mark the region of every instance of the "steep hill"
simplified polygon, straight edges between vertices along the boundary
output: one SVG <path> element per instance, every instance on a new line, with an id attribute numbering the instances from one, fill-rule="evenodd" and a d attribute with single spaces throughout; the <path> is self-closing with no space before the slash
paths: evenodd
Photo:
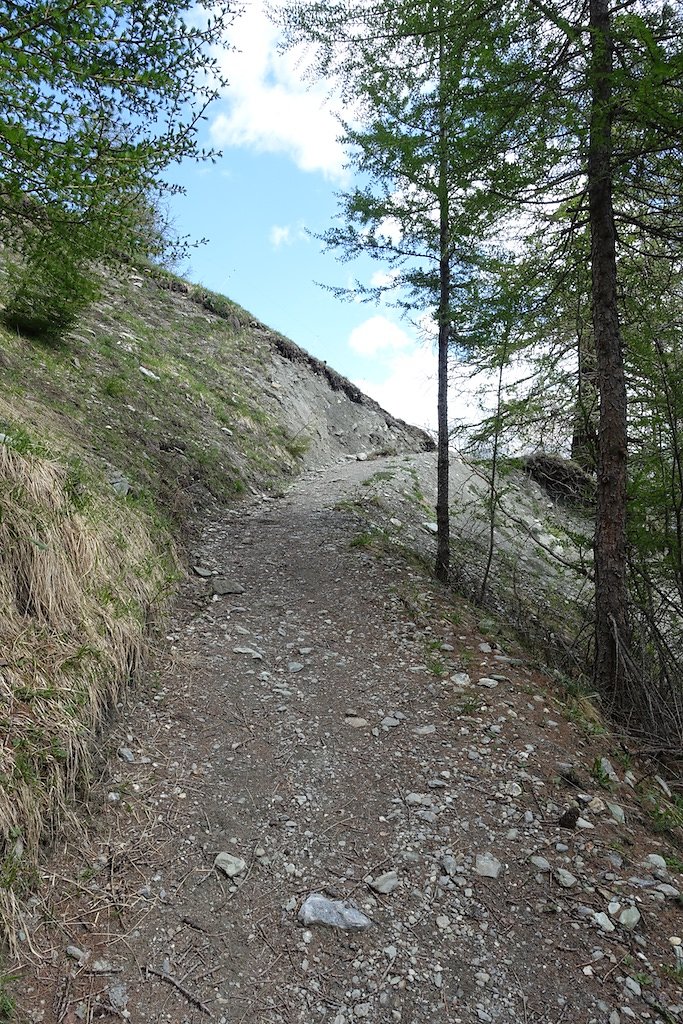
<path id="1" fill-rule="evenodd" d="M 389 416 L 348 381 L 226 299 L 162 274 L 105 281 L 102 298 L 60 348 L 2 333 L 0 424 L 0 909 L 18 983 L 0 987 L 0 1020 L 15 997 L 25 1020 L 53 1024 L 125 1016 L 183 1024 L 201 1016 L 259 1022 L 444 1019 L 569 1021 L 676 1020 L 683 1012 L 676 916 L 680 900 L 680 801 L 650 766 L 642 766 L 623 739 L 612 738 L 586 694 L 548 669 L 576 657 L 590 598 L 590 503 L 583 494 L 553 497 L 510 464 L 493 489 L 488 467 L 453 459 L 451 507 L 455 578 L 472 605 L 433 582 L 435 460 L 429 436 Z M 308 896 L 341 896 L 363 912 L 368 930 L 357 939 L 298 926 Z M 130 687 L 156 636 L 155 655 L 139 692 Z"/>
<path id="2" fill-rule="evenodd" d="M 0 692 L 3 734 L 0 746 L 0 904 L 8 921 L 15 919 L 17 896 L 31 886 L 40 839 L 54 834 L 90 778 L 95 737 L 144 656 L 154 624 L 162 616 L 183 572 L 185 539 L 209 507 L 265 491 L 276 492 L 305 466 L 319 467 L 345 455 L 426 450 L 433 446 L 429 436 L 391 417 L 344 378 L 225 299 L 164 275 L 132 275 L 104 282 L 102 296 L 63 344 L 57 347 L 1 331 L 0 348 L 3 387 L 0 396 Z"/>
<path id="3" fill-rule="evenodd" d="M 108 279 L 101 299 L 61 348 L 52 348 L 2 333 L 3 393 L 0 397 L 0 423 L 6 433 L 23 432 L 72 459 L 76 454 L 104 472 L 114 484 L 123 474 L 135 493 L 152 496 L 181 523 L 191 507 L 200 505 L 209 493 L 220 500 L 258 489 L 271 489 L 306 464 L 322 465 L 343 454 L 429 449 L 433 444 L 423 432 L 395 420 L 344 378 L 228 300 L 168 276 L 131 274 L 126 280 Z"/>

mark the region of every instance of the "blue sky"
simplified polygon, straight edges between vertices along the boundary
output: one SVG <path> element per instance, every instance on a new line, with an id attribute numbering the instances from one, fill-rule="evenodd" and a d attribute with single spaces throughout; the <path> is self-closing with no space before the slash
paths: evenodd
<path id="1" fill-rule="evenodd" d="M 197 238 L 207 237 L 208 243 L 193 252 L 183 270 L 186 276 L 230 297 L 266 324 L 288 336 L 350 378 L 394 414 L 419 425 L 434 426 L 436 417 L 436 364 L 431 344 L 421 341 L 412 325 L 390 308 L 341 301 L 316 284 L 347 285 L 356 277 L 368 283 L 383 269 L 377 262 L 340 263 L 333 252 L 322 253 L 321 243 L 310 235 L 323 231 L 332 223 L 337 206 L 335 194 L 349 184 L 334 105 L 325 88 L 304 80 L 300 54 L 277 53 L 277 33 L 257 3 L 250 3 L 234 26 L 231 39 L 236 49 L 220 55 L 231 86 L 210 110 L 202 141 L 224 151 L 216 164 L 184 165 L 171 176 L 185 187 L 187 195 L 173 199 L 171 211 L 178 232 Z"/>

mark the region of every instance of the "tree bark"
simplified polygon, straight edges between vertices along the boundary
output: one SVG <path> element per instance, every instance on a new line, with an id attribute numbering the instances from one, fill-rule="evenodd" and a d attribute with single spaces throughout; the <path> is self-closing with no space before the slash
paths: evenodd
<path id="1" fill-rule="evenodd" d="M 437 484 L 436 518 L 437 522 L 437 551 L 435 571 L 436 577 L 444 582 L 448 580 L 450 561 L 449 477 L 448 387 L 448 355 L 450 332 L 448 320 L 450 281 L 450 260 L 442 258 L 440 262 L 440 291 L 438 353 L 438 399 Z"/>
<path id="2" fill-rule="evenodd" d="M 596 644 L 594 674 L 598 691 L 618 705 L 624 698 L 624 665 L 622 654 L 628 647 L 628 594 L 626 581 L 627 401 L 617 294 L 616 238 L 613 209 L 612 142 L 613 99 L 612 92 L 613 51 L 609 0 L 590 0 L 591 58 L 591 113 L 588 167 L 589 209 L 591 236 L 592 309 L 600 406 L 598 435 L 597 510 L 594 550 L 595 560 Z"/>
<path id="3" fill-rule="evenodd" d="M 451 269 L 449 229 L 450 219 L 448 191 L 447 132 L 444 106 L 446 99 L 440 84 L 439 107 L 439 237 L 440 241 L 439 260 L 438 347 L 438 377 L 437 416 L 438 428 L 437 451 L 437 495 L 436 510 L 437 532 L 437 549 L 435 571 L 436 578 L 446 583 L 449 577 L 450 557 L 449 481 L 448 383 L 448 355 L 450 335 L 450 285 Z M 439 27 L 439 71 L 442 72 L 445 58 L 443 32 Z"/>
<path id="4" fill-rule="evenodd" d="M 571 446 L 571 458 L 581 466 L 588 473 L 596 473 L 597 461 L 598 392 L 596 376 L 596 360 L 592 332 L 588 333 L 582 328 L 577 339 L 578 366 L 577 371 L 577 400 L 574 412 L 574 421 Z"/>

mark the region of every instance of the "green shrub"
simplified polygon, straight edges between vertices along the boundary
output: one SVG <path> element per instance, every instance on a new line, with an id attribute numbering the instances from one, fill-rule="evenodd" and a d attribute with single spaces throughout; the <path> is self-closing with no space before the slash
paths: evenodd
<path id="1" fill-rule="evenodd" d="M 29 337 L 52 343 L 59 342 L 65 333 L 73 327 L 83 310 L 96 299 L 99 291 L 95 276 L 88 266 L 79 259 L 78 247 L 71 248 L 62 240 L 48 234 L 30 253 L 24 260 L 16 259 L 9 264 L 7 278 L 7 299 L 1 316 L 7 327 Z"/>

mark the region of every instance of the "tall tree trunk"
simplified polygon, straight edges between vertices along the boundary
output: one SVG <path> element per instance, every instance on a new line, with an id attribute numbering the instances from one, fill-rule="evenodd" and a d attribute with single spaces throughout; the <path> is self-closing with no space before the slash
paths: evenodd
<path id="1" fill-rule="evenodd" d="M 597 466 L 597 456 L 598 392 L 596 376 L 596 359 L 592 331 L 588 332 L 582 324 L 577 339 L 578 366 L 577 373 L 577 399 L 575 409 L 571 448 L 571 458 L 589 473 L 595 473 Z"/>
<path id="2" fill-rule="evenodd" d="M 439 206 L 440 248 L 439 272 L 438 339 L 438 399 L 437 484 L 436 518 L 437 524 L 437 548 L 435 574 L 438 580 L 448 581 L 450 560 L 449 476 L 448 389 L 448 355 L 450 335 L 450 262 L 448 176 L 446 119 L 444 106 L 446 99 L 440 84 L 439 105 Z M 439 23 L 439 71 L 442 72 L 445 58 L 443 33 Z"/>
<path id="3" fill-rule="evenodd" d="M 624 665 L 620 652 L 628 646 L 628 596 L 626 580 L 627 412 L 627 401 L 617 298 L 616 241 L 612 200 L 612 82 L 613 54 L 609 0 L 590 0 L 591 58 L 591 113 L 588 167 L 589 208 L 591 237 L 592 307 L 600 408 L 598 438 L 597 513 L 594 551 L 595 555 L 596 645 L 594 676 L 598 691 L 618 704 L 624 699 Z"/>
<path id="4" fill-rule="evenodd" d="M 442 258 L 440 262 L 440 291 L 438 353 L 438 428 L 437 451 L 437 498 L 436 509 L 437 531 L 437 551 L 435 573 L 438 580 L 448 581 L 450 559 L 449 479 L 448 387 L 448 355 L 450 332 L 450 326 L 447 318 L 450 275 L 450 260 Z"/>

